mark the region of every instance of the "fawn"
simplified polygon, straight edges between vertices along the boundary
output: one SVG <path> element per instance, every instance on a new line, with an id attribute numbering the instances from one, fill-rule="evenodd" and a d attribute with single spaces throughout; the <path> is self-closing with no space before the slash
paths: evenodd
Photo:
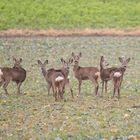
<path id="1" fill-rule="evenodd" d="M 13 59 L 15 62 L 15 63 L 13 67 L 14 68 L 5 67 L 1 67 L 0 70 L 0 86 L 2 86 L 2 84 L 5 91 L 5 94 L 9 95 L 7 94 L 9 94 L 7 90 L 7 87 L 10 81 L 13 80 L 11 81 L 16 82 L 17 86 L 17 94 L 20 94 L 20 87 L 21 85 L 24 81 L 26 77 L 26 70 L 22 68 L 21 64 L 22 60 L 22 58 L 19 59 L 19 60 L 13 57 Z"/>
<path id="2" fill-rule="evenodd" d="M 81 52 L 77 55 L 75 55 L 72 51 L 72 56 L 74 60 L 74 64 L 73 71 L 75 75 L 75 77 L 78 81 L 79 85 L 78 87 L 79 91 L 79 95 L 80 95 L 81 89 L 82 80 L 91 80 L 92 82 L 95 86 L 95 95 L 99 94 L 98 93 L 99 84 L 98 83 L 98 79 L 100 75 L 100 73 L 98 69 L 99 68 L 93 67 L 80 67 L 79 64 L 79 60 L 82 55 Z"/>
<path id="3" fill-rule="evenodd" d="M 118 98 L 120 98 L 120 90 L 123 79 L 124 73 L 126 70 L 128 64 L 130 60 L 130 58 L 127 58 L 127 59 L 123 57 L 119 57 L 119 61 L 121 62 L 121 67 L 115 69 L 115 72 L 113 74 L 113 86 L 114 84 L 113 96 L 114 98 L 116 91 L 118 95 Z"/>
<path id="4" fill-rule="evenodd" d="M 59 97 L 62 99 L 63 99 L 63 91 L 65 84 L 65 78 L 63 74 L 62 74 L 60 70 L 56 70 L 52 68 L 53 69 L 50 69 L 46 70 L 46 64 L 48 64 L 48 60 L 47 60 L 43 63 L 39 60 L 38 59 L 38 63 L 41 68 L 42 73 L 45 79 L 48 84 L 48 95 L 50 92 L 50 90 L 52 86 L 53 93 L 55 97 L 55 101 L 57 101 Z"/>

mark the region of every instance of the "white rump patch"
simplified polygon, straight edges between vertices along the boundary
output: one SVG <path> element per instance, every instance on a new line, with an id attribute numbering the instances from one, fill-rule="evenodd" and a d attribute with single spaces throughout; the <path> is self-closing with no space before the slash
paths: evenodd
<path id="1" fill-rule="evenodd" d="M 70 76 L 68 75 L 67 79 L 70 79 Z"/>
<path id="2" fill-rule="evenodd" d="M 95 75 L 96 76 L 100 76 L 100 72 L 96 72 Z"/>
<path id="3" fill-rule="evenodd" d="M 63 81 L 65 79 L 63 77 L 59 76 L 54 80 L 57 82 Z"/>
<path id="4" fill-rule="evenodd" d="M 3 73 L 1 69 L 0 70 L 0 76 L 4 74 Z"/>
<path id="5" fill-rule="evenodd" d="M 114 77 L 120 77 L 122 74 L 119 72 L 115 72 L 114 75 Z"/>

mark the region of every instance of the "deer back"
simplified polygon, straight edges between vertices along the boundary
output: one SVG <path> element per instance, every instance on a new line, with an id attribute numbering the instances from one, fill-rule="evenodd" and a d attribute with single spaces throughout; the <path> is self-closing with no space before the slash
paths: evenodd
<path id="1" fill-rule="evenodd" d="M 91 78 L 90 77 L 90 76 L 94 77 L 98 76 L 96 75 L 98 71 L 99 72 L 98 68 L 94 67 L 80 67 L 80 66 L 76 69 L 74 69 L 75 76 L 76 78 L 80 78 L 84 80 Z"/>
<path id="2" fill-rule="evenodd" d="M 25 80 L 26 76 L 26 70 L 21 67 L 19 68 L 13 67 L 11 70 L 12 76 L 12 80 L 18 82 L 23 82 Z"/>
<path id="3" fill-rule="evenodd" d="M 7 67 L 2 67 L 4 68 L 1 68 L 2 73 L 1 78 L 5 80 L 8 79 L 9 79 L 16 82 L 23 82 L 25 80 L 26 76 L 26 70 L 25 70 L 22 68 L 21 67 L 17 68 L 15 67 L 11 68 Z"/>
<path id="4" fill-rule="evenodd" d="M 113 74 L 116 70 L 118 68 L 114 67 L 110 67 L 112 68 L 102 69 L 100 72 L 101 79 L 106 80 L 110 80 L 112 78 Z"/>

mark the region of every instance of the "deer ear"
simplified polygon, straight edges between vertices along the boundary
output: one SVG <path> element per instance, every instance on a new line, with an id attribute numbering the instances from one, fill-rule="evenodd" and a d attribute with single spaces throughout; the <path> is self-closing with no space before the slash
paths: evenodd
<path id="1" fill-rule="evenodd" d="M 13 60 L 16 61 L 17 61 L 15 57 L 13 55 Z"/>
<path id="2" fill-rule="evenodd" d="M 76 56 L 75 55 L 73 51 L 72 53 L 72 57 Z"/>
<path id="3" fill-rule="evenodd" d="M 122 57 L 119 57 L 119 60 L 122 64 L 123 62 L 123 61 Z"/>
<path id="4" fill-rule="evenodd" d="M 44 65 L 48 64 L 48 60 L 45 60 L 44 64 L 46 64 Z"/>
<path id="5" fill-rule="evenodd" d="M 128 64 L 130 60 L 130 59 L 129 57 L 126 61 Z"/>
<path id="6" fill-rule="evenodd" d="M 104 60 L 104 56 L 101 56 L 101 60 Z"/>
<path id="7" fill-rule="evenodd" d="M 22 62 L 22 58 L 19 59 L 20 63 Z"/>
<path id="8" fill-rule="evenodd" d="M 106 63 L 106 66 L 109 66 L 109 63 Z"/>
<path id="9" fill-rule="evenodd" d="M 73 61 L 73 59 L 71 57 L 69 60 L 70 65 Z"/>
<path id="10" fill-rule="evenodd" d="M 60 59 L 63 64 L 65 62 L 63 58 Z"/>
<path id="11" fill-rule="evenodd" d="M 38 65 L 42 65 L 42 63 L 39 59 L 38 61 L 37 59 Z"/>
<path id="12" fill-rule="evenodd" d="M 83 56 L 82 55 L 81 51 L 79 54 L 79 57 Z"/>

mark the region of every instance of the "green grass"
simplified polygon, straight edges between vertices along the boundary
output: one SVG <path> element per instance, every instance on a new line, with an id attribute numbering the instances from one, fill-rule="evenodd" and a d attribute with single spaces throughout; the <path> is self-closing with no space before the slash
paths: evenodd
<path id="1" fill-rule="evenodd" d="M 140 50 L 139 45 L 140 37 L 80 37 L 82 38 L 74 37 L 62 37 L 60 38 L 0 38 L 0 65 L 12 67 L 13 63 L 12 56 L 21 57 L 23 58 L 23 66 L 27 71 L 27 77 L 21 88 L 23 95 L 18 97 L 16 94 L 16 84 L 11 82 L 8 87 L 8 90 L 11 96 L 6 97 L 2 88 L 0 88 L 0 139 L 10 140 L 27 139 L 67 140 L 76 139 L 83 140 L 88 139 L 101 140 L 104 138 L 111 140 L 125 140 L 129 135 L 140 136 L 140 109 L 135 109 L 131 107 L 134 105 L 140 105 L 140 74 L 139 67 L 140 57 L 139 52 Z M 59 102 L 54 102 L 53 95 L 47 96 L 47 84 L 45 81 L 37 64 L 37 59 L 41 59 L 42 61 L 49 60 L 48 68 L 54 67 L 59 69 L 61 66 L 60 57 L 69 58 L 73 50 L 75 53 L 82 52 L 82 57 L 80 61 L 80 66 L 95 66 L 99 67 L 100 56 L 102 55 L 106 56 L 111 66 L 119 65 L 118 57 L 124 55 L 131 58 L 131 60 L 125 74 L 121 90 L 121 100 L 111 98 L 113 89 L 112 86 L 112 82 L 109 83 L 108 94 L 104 95 L 104 97 L 95 97 L 93 93 L 93 87 L 90 81 L 83 82 L 81 92 L 81 96 L 78 98 L 76 97 L 78 85 L 78 83 L 73 74 L 72 67 L 70 74 L 72 87 L 74 91 L 75 99 L 72 100 L 68 89 L 65 94 L 66 102 L 63 101 Z M 101 82 L 100 87 L 99 94 L 101 91 Z"/>
<path id="2" fill-rule="evenodd" d="M 72 0 L 26 0 L 22 1 L 16 0 L 1 0 L 0 3 L 0 29 L 18 28 L 41 29 L 48 29 L 53 28 L 57 29 L 74 28 L 121 28 L 136 27 L 140 27 L 140 1 L 138 0 L 76 0 L 78 1 Z"/>

